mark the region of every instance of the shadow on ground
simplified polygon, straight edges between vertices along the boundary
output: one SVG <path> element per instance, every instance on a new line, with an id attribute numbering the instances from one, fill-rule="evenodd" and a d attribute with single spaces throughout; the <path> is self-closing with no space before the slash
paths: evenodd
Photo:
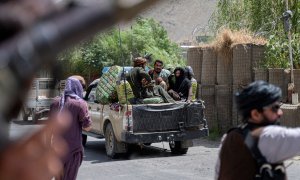
<path id="1" fill-rule="evenodd" d="M 129 153 L 124 155 L 119 156 L 115 159 L 112 159 L 106 155 L 105 144 L 105 140 L 103 139 L 97 139 L 88 137 L 88 139 L 87 143 L 85 147 L 85 152 L 84 161 L 89 161 L 93 164 L 98 163 L 102 163 L 115 161 L 119 161 L 134 160 L 141 159 L 158 158 L 174 156 L 179 156 L 177 155 L 173 155 L 170 150 L 167 142 L 161 143 L 156 143 L 150 146 L 143 146 L 141 147 L 136 145 L 134 146 L 130 146 L 129 149 Z M 207 139 L 206 140 L 205 138 L 194 141 L 194 146 L 203 146 L 209 148 L 218 148 L 219 146 L 219 141 L 211 141 Z M 189 151 L 188 153 L 186 156 L 189 156 Z M 186 155 L 182 155 L 180 156 L 184 156 Z"/>
<path id="2" fill-rule="evenodd" d="M 19 125 L 42 125 L 47 123 L 48 121 L 44 119 L 41 119 L 36 122 L 32 121 L 33 120 L 23 121 L 17 120 L 13 120 L 12 123 Z"/>
<path id="3" fill-rule="evenodd" d="M 221 142 L 221 138 L 219 138 L 215 140 L 210 140 L 206 137 L 204 138 L 198 139 L 193 141 L 195 147 L 196 146 L 203 146 L 209 148 L 219 148 L 220 142 Z"/>
<path id="4" fill-rule="evenodd" d="M 129 149 L 129 153 L 127 154 L 118 156 L 116 159 L 112 159 L 106 155 L 105 144 L 104 138 L 100 140 L 88 141 L 85 147 L 85 152 L 84 161 L 91 161 L 91 163 L 101 163 L 115 161 L 122 161 L 131 160 L 142 159 L 157 158 L 174 156 L 168 148 L 168 144 L 167 147 L 165 142 L 164 144 L 165 147 L 149 146 L 141 146 L 143 147 L 137 146 L 130 146 Z"/>

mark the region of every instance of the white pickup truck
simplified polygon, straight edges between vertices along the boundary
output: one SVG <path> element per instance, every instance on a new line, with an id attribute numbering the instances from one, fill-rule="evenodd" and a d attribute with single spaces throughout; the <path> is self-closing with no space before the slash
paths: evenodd
<path id="1" fill-rule="evenodd" d="M 24 121 L 27 121 L 30 116 L 32 117 L 32 122 L 36 123 L 38 119 L 47 116 L 48 112 L 49 112 L 50 106 L 53 100 L 53 98 L 59 95 L 59 90 L 55 89 L 54 85 L 55 83 L 53 78 L 36 78 L 33 82 L 33 83 L 26 102 L 25 102 L 23 107 L 22 110 L 22 116 Z"/>
<path id="2" fill-rule="evenodd" d="M 202 101 L 198 101 L 190 103 L 180 102 L 174 104 L 170 103 L 158 104 L 145 104 L 131 105 L 127 104 L 114 107 L 110 105 L 102 105 L 95 100 L 95 92 L 98 81 L 94 81 L 88 88 L 85 98 L 88 104 L 89 111 L 93 122 L 92 125 L 92 130 L 89 132 L 83 131 L 83 144 L 85 145 L 87 136 L 92 136 L 98 138 L 105 138 L 105 142 L 106 152 L 108 156 L 114 158 L 120 153 L 127 153 L 129 144 L 148 144 L 165 141 L 169 143 L 171 152 L 175 154 L 186 154 L 189 147 L 193 146 L 193 139 L 197 139 L 201 137 L 208 136 L 208 129 L 203 112 L 204 106 Z"/>

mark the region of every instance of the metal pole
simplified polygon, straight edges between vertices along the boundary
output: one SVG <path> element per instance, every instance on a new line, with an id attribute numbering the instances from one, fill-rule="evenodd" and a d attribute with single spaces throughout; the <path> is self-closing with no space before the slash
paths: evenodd
<path id="1" fill-rule="evenodd" d="M 285 0 L 286 11 L 283 14 L 284 24 L 284 28 L 287 33 L 288 37 L 289 53 L 289 57 L 291 73 L 291 80 L 289 84 L 288 85 L 288 101 L 292 103 L 293 104 L 298 104 L 298 95 L 299 94 L 295 93 L 294 74 L 293 66 L 292 45 L 291 41 L 292 41 L 291 27 L 290 18 L 292 17 L 292 13 L 289 9 L 289 5 L 288 0 Z"/>
<path id="2" fill-rule="evenodd" d="M 124 76 L 123 78 L 125 93 L 126 111 L 127 113 L 129 109 L 128 106 L 128 98 L 127 94 L 126 79 L 125 63 L 124 52 L 123 54 L 122 43 L 121 34 L 120 25 L 118 25 L 119 35 L 119 47 L 120 49 L 122 62 L 123 68 L 122 72 Z M 128 116 L 127 117 L 127 131 L 130 131 L 130 120 Z M 122 82 L 122 79 L 121 80 Z"/>
<path id="3" fill-rule="evenodd" d="M 292 51 L 291 36 L 291 31 L 288 32 L 289 47 L 289 54 L 290 64 L 291 68 L 290 66 L 291 70 L 291 83 L 294 84 L 294 79 L 293 64 L 293 56 Z"/>
<path id="4" fill-rule="evenodd" d="M 289 58 L 290 62 L 291 74 L 291 83 L 294 84 L 294 79 L 293 64 L 293 59 L 292 50 L 291 37 L 292 39 L 291 34 L 291 27 L 289 27 L 288 33 L 289 49 Z M 286 4 L 286 11 L 290 10 L 289 9 L 289 5 L 288 0 L 285 0 Z"/>

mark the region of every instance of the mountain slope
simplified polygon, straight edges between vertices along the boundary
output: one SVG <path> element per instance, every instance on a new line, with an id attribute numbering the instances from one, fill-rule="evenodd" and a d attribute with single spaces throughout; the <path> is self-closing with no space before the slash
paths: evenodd
<path id="1" fill-rule="evenodd" d="M 169 36 L 173 41 L 177 42 L 181 42 L 185 40 L 192 40 L 195 34 L 199 33 L 203 27 L 207 26 L 207 24 L 211 15 L 216 8 L 217 0 L 162 0 L 162 1 L 149 9 L 140 16 L 145 17 L 151 17 L 158 21 L 167 29 Z"/>

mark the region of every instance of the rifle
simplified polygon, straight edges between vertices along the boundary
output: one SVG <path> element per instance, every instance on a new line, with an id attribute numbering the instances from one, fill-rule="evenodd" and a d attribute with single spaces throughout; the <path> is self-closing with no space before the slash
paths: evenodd
<path id="1" fill-rule="evenodd" d="M 9 121 L 17 116 L 25 100 L 34 77 L 39 70 L 44 67 L 52 68 L 57 65 L 56 58 L 57 54 L 69 47 L 108 28 L 121 21 L 127 21 L 131 19 L 151 5 L 152 5 L 160 0 L 145 0 L 128 7 L 124 6 L 120 0 L 113 0 L 109 6 L 101 7 L 96 6 L 90 7 L 78 6 L 74 5 L 67 8 L 40 21 L 8 40 L 0 44 L 0 121 L 0 151 L 8 142 L 8 125 Z M 54 77 L 58 76 L 57 72 Z"/>

